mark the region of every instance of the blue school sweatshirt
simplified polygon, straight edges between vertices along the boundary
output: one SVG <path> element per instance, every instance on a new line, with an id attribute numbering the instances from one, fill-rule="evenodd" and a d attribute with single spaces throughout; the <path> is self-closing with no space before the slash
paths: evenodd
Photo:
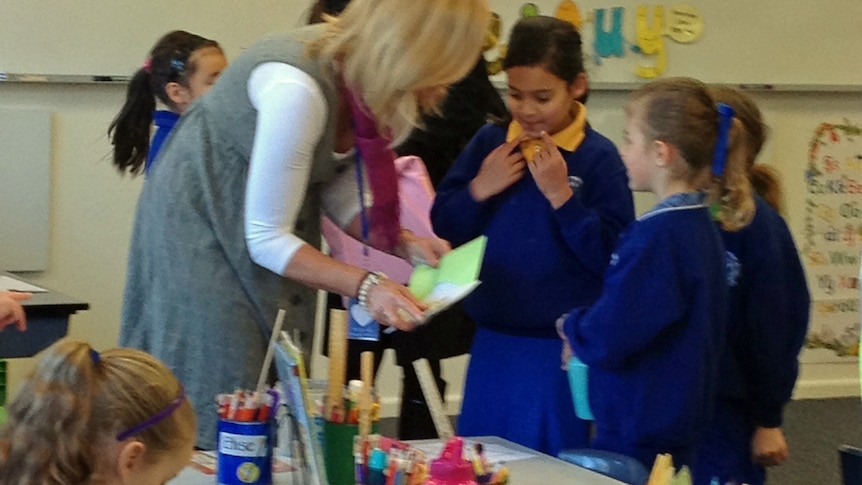
<path id="1" fill-rule="evenodd" d="M 602 295 L 592 306 L 573 309 L 564 322 L 563 329 L 575 354 L 589 366 L 589 396 L 598 434 L 613 436 L 622 441 L 624 449 L 642 448 L 662 450 L 692 449 L 710 418 L 714 403 L 718 364 L 726 331 L 727 292 L 723 245 L 717 228 L 699 194 L 677 194 L 666 199 L 630 226 L 623 234 L 606 274 Z"/>
<path id="2" fill-rule="evenodd" d="M 149 172 L 155 159 L 160 151 L 162 146 L 175 126 L 181 116 L 169 110 L 158 110 L 153 113 L 153 122 L 156 128 L 148 152 L 147 158 L 144 169 L 145 173 Z"/>
<path id="3" fill-rule="evenodd" d="M 431 214 L 432 223 L 436 234 L 457 246 L 484 234 L 488 239 L 478 288 L 465 299 L 464 308 L 479 326 L 508 334 L 556 338 L 554 323 L 562 313 L 575 305 L 585 305 L 594 301 L 600 293 L 603 274 L 620 233 L 634 218 L 633 201 L 624 166 L 614 145 L 606 138 L 587 125 L 583 142 L 572 152 L 560 149 L 571 176 L 579 177 L 583 182 L 574 196 L 555 211 L 541 192 L 529 172 L 503 192 L 484 202 L 475 201 L 469 191 L 469 184 L 476 176 L 486 155 L 505 142 L 506 128 L 491 124 L 482 127 L 462 152 L 439 186 Z"/>
<path id="4" fill-rule="evenodd" d="M 783 405 L 790 399 L 798 373 L 798 356 L 808 330 L 810 296 L 804 271 L 793 239 L 784 219 L 761 198 L 756 197 L 756 212 L 752 223 L 738 232 L 722 231 L 728 264 L 728 282 L 730 286 L 728 344 L 721 362 L 720 398 L 737 401 L 749 414 L 748 418 L 755 426 L 772 427 L 781 426 Z"/>

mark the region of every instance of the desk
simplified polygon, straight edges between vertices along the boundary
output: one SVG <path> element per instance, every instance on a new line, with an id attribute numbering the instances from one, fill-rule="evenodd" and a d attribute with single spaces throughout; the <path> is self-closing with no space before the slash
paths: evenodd
<path id="1" fill-rule="evenodd" d="M 32 299 L 22 302 L 27 317 L 28 329 L 24 332 L 19 332 L 13 327 L 7 327 L 0 335 L 0 358 L 10 358 L 31 357 L 66 335 L 68 327 L 69 316 L 79 310 L 85 310 L 89 308 L 88 304 L 40 285 L 33 285 L 49 290 L 45 292 L 32 293 Z M 18 276 L 0 271 L 0 275 L 12 278 L 29 284 L 33 284 Z"/>
<path id="2" fill-rule="evenodd" d="M 533 458 L 506 462 L 506 466 L 510 472 L 510 484 L 515 485 L 620 485 L 623 483 L 594 472 L 497 437 L 466 438 L 479 441 L 484 443 L 499 445 L 517 451 L 533 454 Z M 213 485 L 217 482 L 214 475 L 206 475 L 188 467 L 175 480 L 169 481 L 169 485 Z M 290 484 L 290 478 L 274 476 L 274 485 Z M 423 440 L 410 443 L 423 444 L 433 440 Z"/>

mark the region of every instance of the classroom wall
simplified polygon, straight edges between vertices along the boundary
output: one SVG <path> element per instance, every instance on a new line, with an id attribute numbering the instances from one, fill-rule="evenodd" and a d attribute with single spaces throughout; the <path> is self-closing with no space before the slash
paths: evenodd
<path id="1" fill-rule="evenodd" d="M 90 341 L 96 348 L 103 349 L 116 345 L 128 246 L 134 211 L 143 180 L 120 176 L 109 163 L 110 145 L 106 135 L 107 126 L 123 102 L 125 86 L 120 84 L 74 84 L 0 83 L 0 108 L 42 109 L 51 112 L 52 138 L 44 141 L 51 146 L 49 237 L 49 259 L 46 271 L 23 274 L 34 281 L 88 302 L 91 308 L 72 317 L 70 335 Z M 821 121 L 839 122 L 846 118 L 862 124 L 862 96 L 857 92 L 830 93 L 805 91 L 793 92 L 758 91 L 754 94 L 774 128 L 773 138 L 764 155 L 764 160 L 776 166 L 783 174 L 788 188 L 789 221 L 797 237 L 803 232 L 805 154 L 812 130 Z M 855 361 L 804 364 L 796 395 L 800 397 L 859 395 L 858 370 Z M 589 103 L 590 122 L 616 142 L 621 138 L 625 90 L 599 90 L 592 93 Z M 387 355 L 378 381 L 386 412 L 390 414 L 397 409 L 401 372 Z M 450 413 L 458 411 L 467 356 L 444 361 L 444 375 L 450 384 L 447 390 Z M 15 386 L 32 366 L 31 358 L 10 363 L 11 386 Z M 516 13 L 508 0 L 492 0 L 492 7 L 505 16 L 504 28 L 508 30 Z M 326 360 L 317 352 L 312 360 L 312 377 L 324 377 Z M 296 25 L 307 11 L 297 7 L 285 24 Z M 651 197 L 638 195 L 638 211 L 643 212 L 653 202 Z M 145 44 L 136 59 L 144 57 Z M 856 52 L 848 45 L 848 52 Z"/>
<path id="2" fill-rule="evenodd" d="M 52 113 L 51 167 L 50 254 L 48 269 L 44 272 L 24 274 L 31 280 L 89 302 L 91 309 L 72 316 L 70 336 L 88 340 L 97 348 L 104 349 L 116 345 L 127 252 L 134 211 L 142 180 L 119 176 L 108 161 L 110 147 L 105 130 L 125 96 L 123 85 L 0 84 L 0 107 L 47 109 Z M 801 235 L 804 191 L 803 172 L 809 134 L 779 129 L 809 120 L 813 127 L 821 120 L 841 120 L 850 116 L 862 123 L 862 97 L 855 93 L 779 93 L 759 92 L 754 94 L 775 129 L 772 140 L 765 153 L 766 160 L 782 172 L 788 191 L 789 218 L 794 234 Z M 845 396 L 859 394 L 858 369 L 855 362 L 805 364 L 797 388 L 797 397 Z M 593 93 L 589 103 L 589 117 L 595 126 L 617 142 L 621 136 L 625 91 L 600 91 Z M 401 370 L 394 366 L 389 355 L 384 363 L 379 382 L 386 412 L 397 411 Z M 451 384 L 447 390 L 450 412 L 457 412 L 467 357 L 457 357 L 444 362 L 444 375 Z M 13 360 L 10 365 L 11 385 L 15 386 L 32 365 L 31 359 Z M 317 353 L 313 359 L 312 377 L 324 377 L 326 360 Z M 638 212 L 645 210 L 652 202 L 651 197 L 638 197 Z"/>

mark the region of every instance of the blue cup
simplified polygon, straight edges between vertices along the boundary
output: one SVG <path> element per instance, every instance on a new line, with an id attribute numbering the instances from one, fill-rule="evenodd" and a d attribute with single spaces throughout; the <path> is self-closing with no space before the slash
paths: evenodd
<path id="1" fill-rule="evenodd" d="M 217 479 L 219 485 L 272 485 L 272 453 L 274 442 L 274 427 L 272 421 L 260 422 L 242 422 L 219 419 L 218 423 L 217 452 Z"/>
<path id="2" fill-rule="evenodd" d="M 583 420 L 594 420 L 590 405 L 588 388 L 589 390 L 588 366 L 576 357 L 572 356 L 568 364 L 568 374 L 570 387 L 572 394 L 577 417 Z"/>

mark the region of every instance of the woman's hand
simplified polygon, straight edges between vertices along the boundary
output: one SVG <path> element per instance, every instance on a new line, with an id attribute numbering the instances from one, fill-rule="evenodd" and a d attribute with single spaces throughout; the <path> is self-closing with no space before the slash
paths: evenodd
<path id="1" fill-rule="evenodd" d="M 430 238 L 425 238 L 419 237 L 407 230 L 402 230 L 401 235 L 401 241 L 398 247 L 394 251 L 396 255 L 409 262 L 414 266 L 421 264 L 426 264 L 433 267 L 437 267 L 442 256 L 451 250 L 451 245 L 445 240 L 436 237 Z"/>
<path id="2" fill-rule="evenodd" d="M 553 139 L 543 130 L 541 137 L 544 147 L 533 156 L 531 162 L 526 164 L 539 189 L 551 204 L 553 208 L 557 209 L 570 199 L 574 193 L 568 182 L 568 167 Z"/>
<path id="3" fill-rule="evenodd" d="M 0 292 L 0 330 L 14 323 L 19 331 L 25 331 L 27 327 L 26 324 L 26 316 L 23 308 L 20 302 L 31 298 L 32 293 L 14 292 Z"/>
<path id="4" fill-rule="evenodd" d="M 378 284 L 369 287 L 366 299 L 366 308 L 375 321 L 382 325 L 394 327 L 400 330 L 407 331 L 413 330 L 419 322 L 424 320 L 424 312 L 428 307 L 414 296 L 409 289 L 384 277 Z"/>
<path id="5" fill-rule="evenodd" d="M 524 139 L 522 135 L 497 147 L 485 158 L 476 177 L 471 182 L 469 188 L 471 195 L 476 201 L 483 202 L 502 192 L 523 177 L 526 163 L 521 150 L 515 150 Z"/>
<path id="6" fill-rule="evenodd" d="M 757 427 L 752 438 L 751 448 L 752 450 L 752 459 L 757 463 L 765 467 L 780 465 L 789 457 L 789 450 L 782 429 L 778 427 L 773 428 Z"/>

